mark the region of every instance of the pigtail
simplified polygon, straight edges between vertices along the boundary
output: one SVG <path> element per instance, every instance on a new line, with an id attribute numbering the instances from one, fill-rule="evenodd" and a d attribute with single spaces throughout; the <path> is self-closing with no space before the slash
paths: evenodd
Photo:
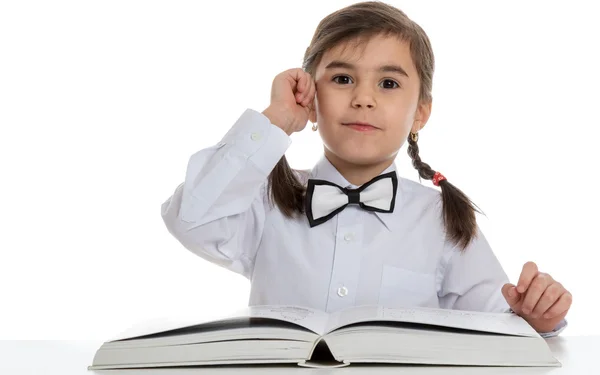
<path id="1" fill-rule="evenodd" d="M 306 189 L 290 167 L 284 154 L 278 162 L 270 174 L 268 180 L 268 195 L 273 203 L 275 203 L 283 214 L 287 217 L 291 217 L 296 213 L 304 213 L 304 197 Z"/>
<path id="2" fill-rule="evenodd" d="M 421 160 L 417 143 L 418 139 L 418 135 L 412 132 L 408 138 L 408 154 L 412 160 L 412 164 L 418 172 L 420 177 L 429 180 L 433 180 L 435 185 L 440 186 L 441 190 L 443 209 L 442 216 L 448 239 L 455 244 L 464 250 L 471 241 L 475 238 L 477 233 L 476 212 L 482 213 L 473 202 L 459 189 L 450 183 L 442 176 Z"/>

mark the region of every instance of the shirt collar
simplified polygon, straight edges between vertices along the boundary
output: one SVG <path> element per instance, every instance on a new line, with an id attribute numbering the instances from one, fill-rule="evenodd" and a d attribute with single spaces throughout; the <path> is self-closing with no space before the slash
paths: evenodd
<path id="1" fill-rule="evenodd" d="M 326 157 L 325 155 L 322 155 L 310 172 L 310 178 L 315 179 L 322 179 L 336 184 L 342 187 L 351 188 L 358 188 L 359 186 L 354 185 L 347 181 L 335 167 Z M 396 198 L 393 212 L 389 213 L 371 212 L 371 214 L 375 214 L 386 227 L 388 230 L 392 231 L 400 216 L 398 212 L 401 206 L 402 201 L 401 197 L 402 187 L 402 180 L 398 175 L 398 186 L 396 194 Z M 394 162 L 380 174 L 384 174 L 395 170 L 397 175 L 397 168 L 395 162 Z"/>

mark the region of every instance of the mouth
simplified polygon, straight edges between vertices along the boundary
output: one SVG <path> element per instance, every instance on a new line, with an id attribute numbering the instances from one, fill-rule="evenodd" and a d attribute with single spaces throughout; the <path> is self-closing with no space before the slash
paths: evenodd
<path id="1" fill-rule="evenodd" d="M 366 132 L 378 130 L 380 129 L 370 123 L 362 122 L 350 122 L 346 123 L 342 123 L 342 125 L 346 126 L 354 130 L 365 132 Z"/>

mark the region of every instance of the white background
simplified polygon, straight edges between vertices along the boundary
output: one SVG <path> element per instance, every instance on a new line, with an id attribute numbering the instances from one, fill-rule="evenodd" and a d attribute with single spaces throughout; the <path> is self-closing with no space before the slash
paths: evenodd
<path id="1" fill-rule="evenodd" d="M 240 276 L 206 262 L 184 249 L 167 231 L 160 216 L 160 206 L 183 179 L 189 155 L 218 141 L 247 107 L 261 111 L 268 105 L 271 81 L 278 72 L 301 65 L 302 56 L 320 19 L 352 1 L 215 1 L 121 1 L 3 2 L 0 6 L 0 198 L 0 339 L 106 339 L 145 317 L 200 310 L 218 314 L 247 305 L 250 284 Z M 600 209 L 597 137 L 599 133 L 598 13 L 593 1 L 395 1 L 389 1 L 402 9 L 428 32 L 436 57 L 433 115 L 420 137 L 421 157 L 465 192 L 486 212 L 478 221 L 511 279 L 516 282 L 523 264 L 531 259 L 561 282 L 575 295 L 565 335 L 599 334 L 598 305 L 598 213 Z M 295 135 L 287 156 L 294 168 L 310 168 L 322 152 L 320 137 L 308 128 Z M 401 174 L 417 180 L 404 146 L 397 161 Z"/>

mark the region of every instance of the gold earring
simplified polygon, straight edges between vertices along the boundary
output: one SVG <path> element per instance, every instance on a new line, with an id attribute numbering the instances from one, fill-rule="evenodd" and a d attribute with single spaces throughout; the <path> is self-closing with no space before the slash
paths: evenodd
<path id="1" fill-rule="evenodd" d="M 318 125 L 316 125 L 313 121 L 312 129 L 313 131 L 317 131 L 318 127 Z"/>
<path id="2" fill-rule="evenodd" d="M 411 132 L 410 135 L 413 142 L 417 142 L 418 140 L 418 133 L 415 133 Z"/>

